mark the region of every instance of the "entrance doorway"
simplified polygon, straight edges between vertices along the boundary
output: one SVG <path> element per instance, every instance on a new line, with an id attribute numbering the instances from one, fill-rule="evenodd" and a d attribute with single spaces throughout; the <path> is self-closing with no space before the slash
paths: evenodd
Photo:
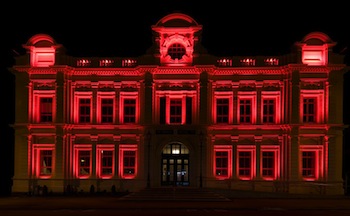
<path id="1" fill-rule="evenodd" d="M 189 186 L 189 152 L 188 148 L 184 145 L 180 143 L 171 143 L 164 147 L 162 152 L 161 175 L 161 185 Z"/>

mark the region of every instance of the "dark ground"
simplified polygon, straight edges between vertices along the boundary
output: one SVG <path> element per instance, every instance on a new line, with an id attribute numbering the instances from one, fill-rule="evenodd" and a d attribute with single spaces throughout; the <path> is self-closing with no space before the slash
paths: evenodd
<path id="1" fill-rule="evenodd" d="M 199 215 L 203 216 L 208 215 L 242 215 L 246 216 L 257 215 L 267 215 L 272 216 L 277 215 L 290 216 L 288 215 L 309 216 L 311 215 L 336 216 L 350 215 L 350 197 L 346 196 L 324 196 L 310 195 L 306 196 L 281 194 L 237 191 L 231 191 L 225 194 L 218 190 L 198 189 L 178 190 L 180 189 L 170 189 L 161 191 L 152 189 L 139 192 L 121 195 L 91 195 L 91 194 L 72 196 L 13 196 L 4 198 L 0 198 L 0 215 L 6 216 L 25 215 L 47 215 L 54 216 L 59 215 L 76 216 L 83 215 L 85 216 L 103 214 L 104 216 L 115 215 L 124 215 L 128 216 L 139 215 L 163 215 L 172 216 L 179 215 L 184 216 L 189 215 L 194 216 Z"/>

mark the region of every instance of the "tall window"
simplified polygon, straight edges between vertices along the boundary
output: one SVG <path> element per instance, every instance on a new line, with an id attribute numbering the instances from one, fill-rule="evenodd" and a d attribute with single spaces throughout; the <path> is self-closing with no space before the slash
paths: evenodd
<path id="1" fill-rule="evenodd" d="M 216 99 L 216 123 L 229 123 L 229 99 L 227 98 L 219 98 L 221 99 Z"/>
<path id="2" fill-rule="evenodd" d="M 215 161 L 216 165 L 216 176 L 221 177 L 227 177 L 228 175 L 228 152 L 222 151 L 216 151 L 215 155 L 216 159 Z"/>
<path id="3" fill-rule="evenodd" d="M 171 99 L 170 102 L 170 123 L 182 123 L 182 99 Z"/>
<path id="4" fill-rule="evenodd" d="M 314 151 L 303 151 L 302 154 L 302 176 L 305 178 L 312 179 L 316 178 L 316 152 Z"/>
<path id="5" fill-rule="evenodd" d="M 33 98 L 29 103 L 28 111 L 32 118 L 34 124 L 35 123 L 51 123 L 55 121 L 56 113 L 56 90 L 34 90 L 32 96 Z"/>
<path id="6" fill-rule="evenodd" d="M 131 150 L 127 150 L 123 152 L 123 172 L 124 176 L 130 176 L 135 174 L 136 158 L 136 152 Z"/>
<path id="7" fill-rule="evenodd" d="M 237 174 L 239 179 L 244 180 L 252 180 L 255 175 L 256 166 L 255 157 L 255 146 L 237 146 Z"/>
<path id="8" fill-rule="evenodd" d="M 138 96 L 138 92 L 121 92 L 120 95 L 120 104 L 119 119 L 120 123 L 130 124 L 134 124 L 138 122 L 139 114 L 139 107 L 138 102 L 139 104 Z"/>
<path id="9" fill-rule="evenodd" d="M 300 145 L 300 174 L 304 181 L 314 181 L 319 179 L 323 177 L 325 173 L 325 170 L 327 166 L 327 161 L 325 161 L 324 154 L 324 146 L 322 145 Z"/>
<path id="10" fill-rule="evenodd" d="M 279 159 L 280 155 L 279 150 L 279 146 L 269 145 L 263 145 L 261 146 L 260 167 L 260 171 L 261 177 L 265 180 L 274 180 L 278 178 L 280 171 L 279 173 L 280 168 Z"/>
<path id="11" fill-rule="evenodd" d="M 114 151 L 114 145 L 110 145 L 100 144 L 96 146 L 96 153 L 97 151 L 96 160 L 96 170 L 97 176 L 104 179 L 108 179 L 113 177 L 114 175 Z"/>
<path id="12" fill-rule="evenodd" d="M 54 171 L 54 144 L 34 144 L 33 147 L 33 173 L 35 173 L 36 177 L 46 179 L 51 177 Z"/>
<path id="13" fill-rule="evenodd" d="M 40 176 L 50 176 L 52 172 L 53 158 L 53 150 L 41 150 L 40 153 Z"/>
<path id="14" fill-rule="evenodd" d="M 316 98 L 304 98 L 303 101 L 303 122 L 306 123 L 315 123 L 316 121 Z"/>
<path id="15" fill-rule="evenodd" d="M 261 109 L 260 113 L 261 117 L 260 120 L 262 124 L 279 124 L 284 115 L 281 111 L 282 108 L 283 110 L 284 104 L 281 104 L 281 92 L 279 91 L 262 91 L 261 94 Z"/>
<path id="16" fill-rule="evenodd" d="M 238 153 L 239 168 L 238 172 L 240 177 L 250 178 L 252 170 L 251 169 L 252 165 L 251 162 L 251 158 L 252 156 L 250 151 L 242 151 Z"/>
<path id="17" fill-rule="evenodd" d="M 114 107 L 113 104 L 114 100 L 110 98 L 102 98 L 101 101 L 101 123 L 113 123 L 113 111 Z"/>
<path id="18" fill-rule="evenodd" d="M 91 99 L 89 98 L 80 98 L 79 101 L 79 123 L 90 123 L 91 119 Z"/>
<path id="19" fill-rule="evenodd" d="M 249 99 L 241 99 L 240 102 L 239 107 L 240 105 L 240 123 L 251 123 L 252 121 L 252 101 Z"/>
<path id="20" fill-rule="evenodd" d="M 124 123 L 135 123 L 136 119 L 136 99 L 125 99 L 124 102 Z"/>
<path id="21" fill-rule="evenodd" d="M 101 171 L 102 175 L 110 175 L 112 174 L 113 162 L 113 151 L 111 151 L 105 150 L 107 151 L 102 151 L 101 162 Z"/>
<path id="22" fill-rule="evenodd" d="M 307 89 L 307 90 L 303 89 L 301 90 L 300 91 L 300 122 L 307 123 L 323 123 L 325 119 L 325 113 L 327 113 L 328 107 L 326 104 L 325 90 L 321 89 L 311 90 Z M 307 81 L 303 81 L 303 85 L 308 85 L 310 84 L 308 80 Z M 321 82 L 323 81 L 318 81 Z"/>
<path id="23" fill-rule="evenodd" d="M 120 145 L 119 156 L 120 174 L 122 178 L 126 178 L 130 179 L 135 178 L 135 177 L 137 173 L 137 149 L 136 145 Z"/>
<path id="24" fill-rule="evenodd" d="M 263 123 L 275 123 L 275 113 L 276 115 L 275 108 L 275 100 L 273 99 L 264 99 L 263 102 Z"/>
<path id="25" fill-rule="evenodd" d="M 226 179 L 231 177 L 232 173 L 232 146 L 226 145 L 216 145 L 218 146 L 214 146 L 214 174 L 216 178 L 221 179 Z"/>
<path id="26" fill-rule="evenodd" d="M 77 146 L 79 147 L 75 147 L 75 173 L 78 178 L 86 178 L 90 177 L 91 173 L 92 164 L 91 155 L 91 151 L 92 153 L 91 147 L 81 146 Z"/>
<path id="27" fill-rule="evenodd" d="M 52 122 L 53 120 L 53 98 L 51 97 L 41 97 L 40 100 L 40 112 L 39 110 L 40 116 L 40 122 L 43 123 L 48 122 Z"/>

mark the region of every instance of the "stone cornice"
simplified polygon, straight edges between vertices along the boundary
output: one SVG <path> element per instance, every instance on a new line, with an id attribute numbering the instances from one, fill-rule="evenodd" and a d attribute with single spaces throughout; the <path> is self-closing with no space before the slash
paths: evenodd
<path id="1" fill-rule="evenodd" d="M 273 75 L 284 74 L 285 72 L 286 71 L 279 67 L 275 68 L 268 68 L 250 67 L 248 68 L 222 68 L 224 69 L 219 68 L 215 69 L 212 73 L 212 75 L 253 75 L 257 74 L 262 75 L 267 75 L 265 74 Z"/>

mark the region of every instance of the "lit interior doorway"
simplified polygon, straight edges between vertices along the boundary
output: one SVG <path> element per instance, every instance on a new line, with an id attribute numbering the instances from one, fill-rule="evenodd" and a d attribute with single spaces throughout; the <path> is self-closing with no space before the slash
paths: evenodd
<path id="1" fill-rule="evenodd" d="M 171 143 L 164 147 L 162 152 L 161 175 L 161 185 L 187 186 L 189 185 L 189 152 L 188 148 L 184 145 L 180 143 Z"/>

